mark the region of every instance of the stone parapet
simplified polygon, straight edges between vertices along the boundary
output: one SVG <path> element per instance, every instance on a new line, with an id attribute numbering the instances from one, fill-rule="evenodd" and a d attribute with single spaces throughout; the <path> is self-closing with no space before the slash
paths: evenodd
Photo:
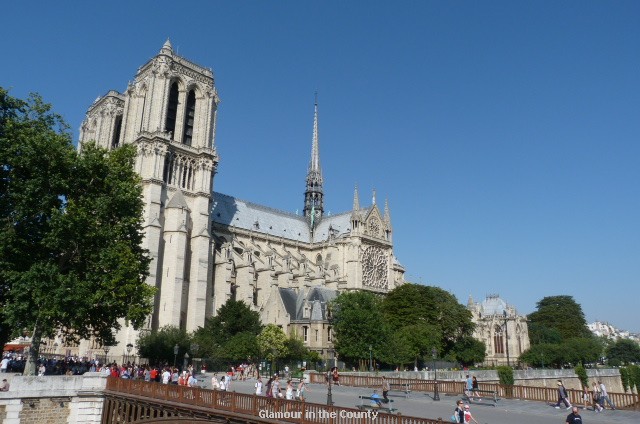
<path id="1" fill-rule="evenodd" d="M 106 387 L 107 376 L 99 373 L 86 373 L 79 376 L 12 376 L 10 382 L 10 390 L 6 392 L 0 392 L 0 424 L 32 423 L 47 424 L 97 423 L 101 421 L 104 398 L 103 393 Z"/>

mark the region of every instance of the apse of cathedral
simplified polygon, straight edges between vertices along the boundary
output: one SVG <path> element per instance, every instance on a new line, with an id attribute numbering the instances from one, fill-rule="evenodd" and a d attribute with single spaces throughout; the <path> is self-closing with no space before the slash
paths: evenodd
<path id="1" fill-rule="evenodd" d="M 141 67 L 124 92 L 110 91 L 90 105 L 80 132 L 80 145 L 92 141 L 109 150 L 129 142 L 137 147 L 135 168 L 142 181 L 144 208 L 144 245 L 152 259 L 147 283 L 157 288 L 153 313 L 147 324 L 147 330 L 169 325 L 192 331 L 203 325 L 228 299 L 241 300 L 259 313 L 264 324 L 275 323 L 288 333 L 297 332 L 312 349 L 328 356 L 332 345 L 329 302 L 341 291 L 364 290 L 383 294 L 404 283 L 404 269 L 393 254 L 392 225 L 388 201 L 381 210 L 374 195 L 370 206 L 361 205 L 356 187 L 351 210 L 333 215 L 326 214 L 321 165 L 317 98 L 314 106 L 311 154 L 306 180 L 301 174 L 301 183 L 305 185 L 302 214 L 286 212 L 214 191 L 214 178 L 219 160 L 216 150 L 216 127 L 219 98 L 212 71 L 175 54 L 168 39 L 158 54 Z M 124 325 L 117 337 L 119 348 L 137 341 L 137 332 Z"/>

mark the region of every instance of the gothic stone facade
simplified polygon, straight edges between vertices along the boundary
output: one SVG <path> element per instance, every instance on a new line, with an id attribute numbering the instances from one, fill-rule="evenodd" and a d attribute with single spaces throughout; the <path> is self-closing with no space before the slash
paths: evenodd
<path id="1" fill-rule="evenodd" d="M 467 307 L 472 312 L 472 319 L 476 326 L 473 337 L 484 342 L 486 346 L 486 356 L 484 365 L 490 366 L 507 365 L 514 365 L 518 363 L 521 354 L 530 347 L 527 322 L 526 316 L 518 315 L 517 310 L 508 304 L 497 295 L 488 295 L 485 300 L 476 304 L 470 296 Z"/>
<path id="2" fill-rule="evenodd" d="M 243 301 L 260 313 L 264 323 L 275 323 L 290 333 L 309 334 L 307 345 L 326 354 L 332 347 L 326 307 L 331 292 L 361 289 L 384 293 L 404 282 L 404 270 L 393 254 L 391 219 L 387 202 L 382 212 L 374 200 L 370 206 L 361 207 L 356 188 L 351 211 L 330 216 L 324 214 L 324 197 L 319 156 L 318 109 L 316 100 L 313 128 L 311 159 L 307 176 L 303 214 L 299 215 L 265 207 L 212 191 L 218 160 L 215 144 L 216 122 L 219 100 L 212 71 L 175 54 L 168 40 L 157 55 L 140 68 L 124 93 L 110 91 L 91 104 L 81 128 L 80 144 L 93 141 L 108 150 L 129 142 L 137 147 L 136 169 L 143 181 L 145 247 L 152 257 L 147 283 L 158 289 L 148 330 L 170 325 L 192 331 L 198 328 L 230 298 Z M 118 346 L 110 353 L 118 355 L 128 343 L 136 345 L 137 333 L 126 326 L 118 335 Z M 300 305 L 312 305 L 307 316 L 304 308 L 291 308 L 293 296 Z M 88 346 L 85 351 L 89 357 L 97 353 Z"/>

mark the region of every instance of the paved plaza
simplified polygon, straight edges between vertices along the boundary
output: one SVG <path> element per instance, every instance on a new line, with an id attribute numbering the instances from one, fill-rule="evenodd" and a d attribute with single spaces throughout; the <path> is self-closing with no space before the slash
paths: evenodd
<path id="1" fill-rule="evenodd" d="M 570 413 L 563 408 L 558 410 L 542 402 L 501 399 L 494 408 L 492 401 L 471 404 L 471 411 L 473 415 L 480 424 L 552 424 L 565 423 L 565 418 Z M 435 418 L 442 417 L 445 422 L 449 421 L 455 407 L 455 401 L 461 397 L 444 394 L 440 394 L 440 401 L 433 401 L 432 393 L 414 392 L 407 399 L 403 393 L 391 392 L 389 397 L 393 399 L 393 407 L 398 409 L 401 414 L 405 415 L 429 418 Z M 585 424 L 608 423 L 615 423 L 636 424 L 640 423 L 640 411 L 607 410 L 601 413 L 581 409 L 581 415 Z M 369 396 L 373 389 L 349 387 L 345 386 L 332 386 L 332 396 L 335 406 L 353 408 L 361 402 L 358 396 Z M 323 384 L 307 384 L 307 398 L 309 402 L 326 404 L 327 398 L 327 386 Z M 231 391 L 249 394 L 253 393 L 255 380 L 233 381 L 231 385 Z M 206 383 L 210 388 L 210 376 Z"/>

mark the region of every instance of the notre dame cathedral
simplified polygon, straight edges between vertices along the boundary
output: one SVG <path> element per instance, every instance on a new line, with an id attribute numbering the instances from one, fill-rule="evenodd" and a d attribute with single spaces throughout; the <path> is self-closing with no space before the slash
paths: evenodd
<path id="1" fill-rule="evenodd" d="M 305 185 L 302 214 L 285 212 L 214 191 L 214 178 L 219 160 L 215 143 L 217 111 L 220 102 L 212 71 L 175 54 L 168 40 L 158 54 L 140 68 L 124 93 L 110 91 L 91 104 L 81 128 L 80 145 L 92 141 L 109 150 L 128 142 L 137 146 L 136 170 L 141 177 L 143 190 L 145 246 L 152 259 L 147 283 L 157 288 L 153 314 L 148 320 L 146 331 L 174 325 L 189 332 L 196 330 L 229 299 L 241 300 L 258 312 L 264 324 L 276 324 L 289 334 L 296 333 L 308 347 L 328 359 L 334 360 L 329 302 L 342 290 L 364 290 L 385 293 L 404 283 L 404 269 L 393 254 L 392 223 L 387 201 L 381 211 L 374 196 L 371 206 L 361 205 L 356 187 L 351 211 L 332 215 L 325 213 L 322 169 L 320 164 L 318 106 L 315 102 L 310 160 Z M 480 304 L 468 301 L 476 327 L 475 336 L 487 345 L 486 364 L 514 364 L 521 352 L 529 347 L 526 319 L 494 295 Z M 125 346 L 136 344 L 138 332 L 125 325 L 117 336 L 118 345 L 111 350 L 112 356 L 124 355 Z M 104 348 L 87 343 L 86 347 L 81 345 L 78 354 L 90 357 L 99 356 Z"/>
<path id="2" fill-rule="evenodd" d="M 124 92 L 110 91 L 91 105 L 81 126 L 80 144 L 92 141 L 109 150 L 128 142 L 137 146 L 136 170 L 141 177 L 143 190 L 145 246 L 152 259 L 147 283 L 157 288 L 153 314 L 148 320 L 147 330 L 170 325 L 192 331 L 198 328 L 230 298 L 243 301 L 260 313 L 263 323 L 280 325 L 287 334 L 295 331 L 310 348 L 329 358 L 333 358 L 329 303 L 340 291 L 361 289 L 384 293 L 404 283 L 404 269 L 393 254 L 391 217 L 387 201 L 382 209 L 376 204 L 375 193 L 371 205 L 361 205 L 356 187 L 351 211 L 331 215 L 325 214 L 322 170 L 320 163 L 317 100 L 315 105 L 310 158 L 301 215 L 270 208 L 214 191 L 214 181 L 219 158 L 216 152 L 216 124 L 219 99 L 212 71 L 175 54 L 168 40 L 156 56 L 142 66 Z M 126 344 L 136 344 L 137 332 L 125 326 L 117 337 L 119 343 L 111 352 L 117 356 Z M 94 356 L 89 346 L 86 356 Z"/>

